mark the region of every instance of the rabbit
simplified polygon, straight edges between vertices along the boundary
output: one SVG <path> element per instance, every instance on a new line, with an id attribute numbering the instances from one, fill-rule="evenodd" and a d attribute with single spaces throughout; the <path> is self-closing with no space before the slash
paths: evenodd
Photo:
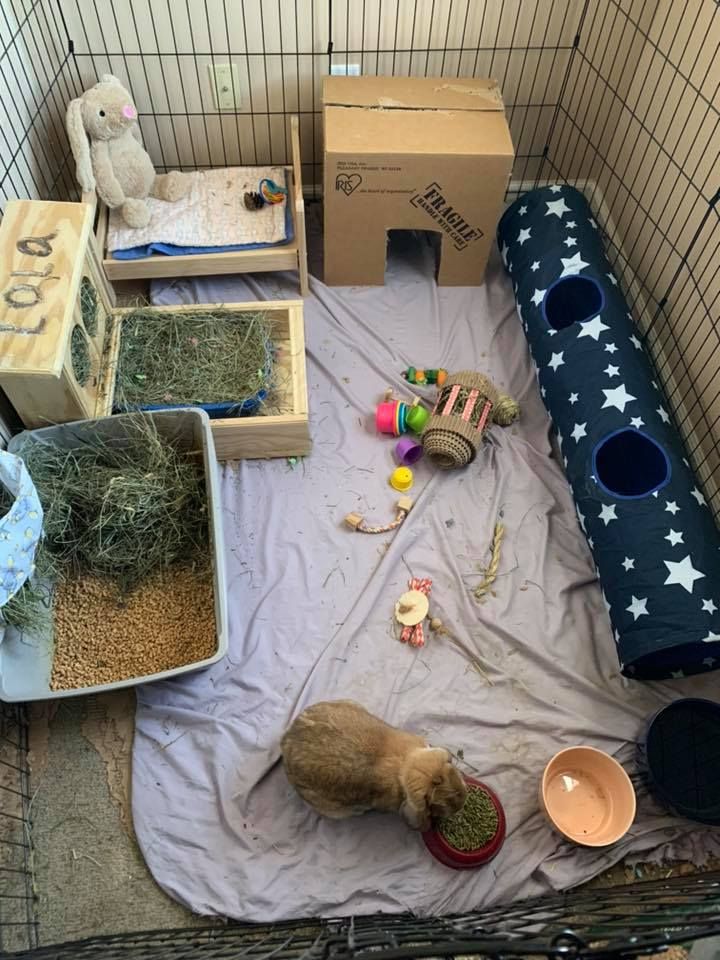
<path id="1" fill-rule="evenodd" d="M 467 788 L 462 776 L 452 764 L 448 750 L 429 746 L 422 737 L 390 726 L 353 701 L 340 700 L 316 703 L 304 710 L 293 722 L 282 738 L 281 751 L 288 779 L 303 799 L 319 813 L 330 818 L 341 819 L 373 810 L 399 813 L 411 828 L 423 831 L 430 829 L 432 821 L 458 812 L 464 804 Z"/>
<path id="2" fill-rule="evenodd" d="M 83 191 L 97 190 L 98 195 L 110 209 L 120 208 L 124 221 L 132 228 L 145 227 L 151 218 L 145 199 L 150 196 L 169 201 L 180 200 L 190 189 L 190 180 L 178 171 L 156 176 L 153 163 L 141 144 L 136 109 L 129 94 L 114 76 L 106 73 L 98 83 L 68 105 L 66 119 L 69 140 L 76 163 L 76 177 Z"/>

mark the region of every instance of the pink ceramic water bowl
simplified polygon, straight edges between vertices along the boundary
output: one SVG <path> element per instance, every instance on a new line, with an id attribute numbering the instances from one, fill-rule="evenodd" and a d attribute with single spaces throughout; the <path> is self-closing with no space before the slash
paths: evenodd
<path id="1" fill-rule="evenodd" d="M 614 843 L 626 834 L 634 819 L 636 810 L 636 797 L 631 781 L 624 769 L 616 760 L 604 752 L 589 746 L 578 746 L 565 749 L 554 756 L 545 769 L 540 786 L 540 800 L 545 813 L 554 828 L 567 839 L 577 844 L 590 847 L 602 847 Z"/>

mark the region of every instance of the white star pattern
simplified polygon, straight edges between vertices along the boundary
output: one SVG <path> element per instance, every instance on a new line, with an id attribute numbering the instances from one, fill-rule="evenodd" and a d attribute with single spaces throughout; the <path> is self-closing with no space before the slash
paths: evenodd
<path id="1" fill-rule="evenodd" d="M 610 273 L 605 274 L 609 279 L 613 286 L 617 286 L 617 281 L 614 275 Z"/>
<path id="2" fill-rule="evenodd" d="M 702 642 L 707 642 L 705 643 L 711 642 L 720 641 L 720 634 L 717 634 L 710 631 L 706 637 L 702 638 Z"/>
<path id="3" fill-rule="evenodd" d="M 616 350 L 618 349 L 614 343 L 611 342 L 605 345 L 605 351 L 611 353 L 609 354 L 613 354 L 618 351 Z"/>
<path id="4" fill-rule="evenodd" d="M 519 235 L 517 239 L 519 244 L 522 245 L 530 238 L 531 234 L 531 227 L 526 229 L 521 229 Z"/>
<path id="5" fill-rule="evenodd" d="M 501 257 L 504 265 L 507 267 L 508 263 L 507 255 L 510 250 L 504 242 L 501 251 Z"/>
<path id="6" fill-rule="evenodd" d="M 709 668 L 713 668 L 712 667 L 715 662 L 715 658 L 709 657 L 706 658 L 701 662 Z"/>
<path id="7" fill-rule="evenodd" d="M 567 225 L 568 228 L 573 229 L 576 227 L 576 222 L 574 221 L 568 221 L 566 225 Z"/>
<path id="8" fill-rule="evenodd" d="M 519 209 L 519 215 L 523 215 L 527 213 L 527 207 L 522 205 Z"/>
<path id="9" fill-rule="evenodd" d="M 713 600 L 711 599 L 702 599 L 702 610 L 711 614 L 715 613 L 718 609 Z"/>
<path id="10" fill-rule="evenodd" d="M 603 323 L 599 315 L 589 320 L 581 323 L 579 332 L 578 333 L 578 339 L 584 337 L 589 336 L 598 342 L 601 332 L 610 328 L 607 325 Z"/>
<path id="11" fill-rule="evenodd" d="M 612 389 L 602 389 L 606 399 L 601 409 L 614 407 L 623 413 L 628 402 L 636 400 L 636 398 L 628 393 L 623 383 L 617 387 Z"/>
<path id="12" fill-rule="evenodd" d="M 541 397 L 542 395 L 543 399 L 545 398 L 546 394 L 546 390 L 544 386 L 541 386 L 540 389 Z"/>
<path id="13" fill-rule="evenodd" d="M 610 377 L 617 376 L 619 375 L 619 367 L 609 364 L 607 368 L 603 371 Z"/>
<path id="14" fill-rule="evenodd" d="M 671 671 L 671 678 L 674 679 L 683 679 L 685 675 L 683 671 L 681 670 L 677 670 L 679 671 Z"/>
<path id="15" fill-rule="evenodd" d="M 534 272 L 539 269 L 540 265 L 539 261 L 534 261 L 531 266 L 530 270 Z"/>
<path id="16" fill-rule="evenodd" d="M 630 606 L 626 610 L 632 614 L 635 622 L 641 615 L 649 615 L 647 608 L 647 602 L 648 598 L 639 599 L 632 595 L 632 601 Z"/>
<path id="17" fill-rule="evenodd" d="M 576 442 L 583 437 L 587 436 L 586 428 L 587 422 L 580 424 L 576 423 L 572 432 L 571 435 Z"/>
<path id="18" fill-rule="evenodd" d="M 560 186 L 556 184 L 549 187 L 550 191 L 551 192 L 556 194 L 561 192 L 561 186 Z"/>
<path id="19" fill-rule="evenodd" d="M 569 236 L 562 242 L 569 247 L 578 245 L 577 244 L 577 239 Z"/>
<path id="20" fill-rule="evenodd" d="M 592 225 L 594 229 L 597 229 L 597 225 L 593 218 L 589 218 L 589 220 L 588 222 Z"/>
<path id="21" fill-rule="evenodd" d="M 668 569 L 669 573 L 664 585 L 680 585 L 690 593 L 693 593 L 694 582 L 699 579 L 704 578 L 705 574 L 695 569 L 692 564 L 690 555 L 687 555 L 683 560 L 678 562 L 670 561 L 663 561 Z"/>
<path id="22" fill-rule="evenodd" d="M 682 543 L 684 543 L 683 539 L 683 535 L 681 532 L 677 532 L 672 529 L 670 529 L 669 533 L 663 538 L 669 541 L 672 546 Z"/>
<path id="23" fill-rule="evenodd" d="M 644 421 L 639 417 L 633 417 L 630 422 L 634 428 L 639 429 L 644 425 Z"/>
<path id="24" fill-rule="evenodd" d="M 643 348 L 640 342 L 637 337 L 633 334 L 629 338 L 635 348 L 639 350 Z"/>
<path id="25" fill-rule="evenodd" d="M 531 302 L 538 307 L 542 303 L 546 290 L 541 290 L 535 289 Z"/>
<path id="26" fill-rule="evenodd" d="M 578 402 L 579 396 L 577 393 L 571 393 L 569 397 L 569 402 L 572 406 L 573 405 L 577 402 Z"/>
<path id="27" fill-rule="evenodd" d="M 610 521 L 618 519 L 616 512 L 616 508 L 614 504 L 606 505 L 603 505 L 598 518 L 603 521 L 606 527 Z"/>
<path id="28" fill-rule="evenodd" d="M 704 496 L 700 490 L 695 486 L 691 492 L 691 496 L 695 499 L 700 506 L 706 505 L 706 500 Z"/>
<path id="29" fill-rule="evenodd" d="M 634 558 L 625 557 L 622 564 L 626 572 L 635 568 L 634 566 L 635 562 Z"/>
<path id="30" fill-rule="evenodd" d="M 548 367 L 552 368 L 555 372 L 558 368 L 558 367 L 564 364 L 563 355 L 564 351 L 557 353 L 552 353 L 551 359 L 548 363 Z"/>
<path id="31" fill-rule="evenodd" d="M 669 423 L 669 416 L 662 406 L 659 406 L 656 411 L 664 423 Z"/>
<path id="32" fill-rule="evenodd" d="M 548 336 L 553 336 L 557 334 L 557 330 L 553 328 L 548 328 L 547 333 Z"/>
<path id="33" fill-rule="evenodd" d="M 588 537 L 588 543 L 591 549 L 594 549 L 594 541 L 592 537 Z"/>
<path id="34" fill-rule="evenodd" d="M 570 212 L 570 208 L 565 203 L 564 199 L 560 198 L 559 200 L 551 202 L 545 202 L 548 208 L 545 215 L 546 216 L 553 214 L 559 217 L 561 220 L 565 212 Z"/>
<path id="35" fill-rule="evenodd" d="M 665 508 L 666 512 L 670 512 L 674 516 L 680 510 L 675 501 L 666 501 L 666 506 Z"/>
<path id="36" fill-rule="evenodd" d="M 563 270 L 559 277 L 579 275 L 580 271 L 589 265 L 589 263 L 582 261 L 580 251 L 571 258 L 560 258 L 563 266 Z"/>

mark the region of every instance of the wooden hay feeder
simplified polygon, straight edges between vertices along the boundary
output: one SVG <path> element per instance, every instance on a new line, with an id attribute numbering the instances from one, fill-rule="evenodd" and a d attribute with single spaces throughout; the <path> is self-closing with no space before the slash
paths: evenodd
<path id="1" fill-rule="evenodd" d="M 0 384 L 27 428 L 111 415 L 113 409 L 116 371 L 123 317 L 132 311 L 115 307 L 114 295 L 103 276 L 91 238 L 93 208 L 88 204 L 21 200 L 8 203 L 0 231 Z M 211 421 L 215 445 L 219 460 L 303 456 L 311 451 L 308 410 L 302 300 L 200 306 L 151 308 L 152 313 L 216 314 L 220 311 L 255 314 L 262 310 L 272 325 L 275 360 L 275 388 L 267 405 L 270 415 L 220 417 Z"/>
<path id="2" fill-rule="evenodd" d="M 16 200 L 8 202 L 0 231 L 0 384 L 25 425 L 31 428 L 95 416 L 101 392 L 105 324 L 112 305 L 111 296 L 88 240 L 92 229 L 92 210 L 84 204 Z"/>
<path id="3" fill-rule="evenodd" d="M 515 401 L 500 392 L 486 376 L 468 370 L 449 376 L 439 394 L 438 399 L 422 436 L 423 445 L 426 453 L 432 462 L 442 470 L 465 466 L 474 460 L 487 426 L 491 422 L 507 425 L 517 418 L 519 410 Z"/>
<path id="4" fill-rule="evenodd" d="M 266 415 L 222 417 L 210 420 L 218 460 L 227 460 L 303 456 L 311 451 L 309 427 L 302 300 L 225 304 L 222 309 L 230 313 L 265 314 L 273 328 L 274 374 L 275 383 L 270 408 L 273 412 Z M 112 408 L 123 318 L 132 312 L 132 308 L 118 308 L 113 311 L 111 333 L 106 359 L 107 370 L 105 406 L 102 415 L 110 414 Z M 153 307 L 152 312 L 159 315 L 188 313 L 215 316 L 221 311 L 216 305 Z"/>

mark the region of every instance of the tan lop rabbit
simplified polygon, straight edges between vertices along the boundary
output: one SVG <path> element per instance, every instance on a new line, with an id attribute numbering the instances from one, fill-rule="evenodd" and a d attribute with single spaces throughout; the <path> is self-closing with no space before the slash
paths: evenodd
<path id="1" fill-rule="evenodd" d="M 447 749 L 429 747 L 422 737 L 390 726 L 355 702 L 343 700 L 317 703 L 307 708 L 296 718 L 283 737 L 281 744 L 284 765 L 290 782 L 306 802 L 322 815 L 339 819 L 374 810 L 400 813 L 413 829 L 428 830 L 433 819 L 451 815 L 462 808 L 467 789 L 463 778 L 453 765 Z"/>

